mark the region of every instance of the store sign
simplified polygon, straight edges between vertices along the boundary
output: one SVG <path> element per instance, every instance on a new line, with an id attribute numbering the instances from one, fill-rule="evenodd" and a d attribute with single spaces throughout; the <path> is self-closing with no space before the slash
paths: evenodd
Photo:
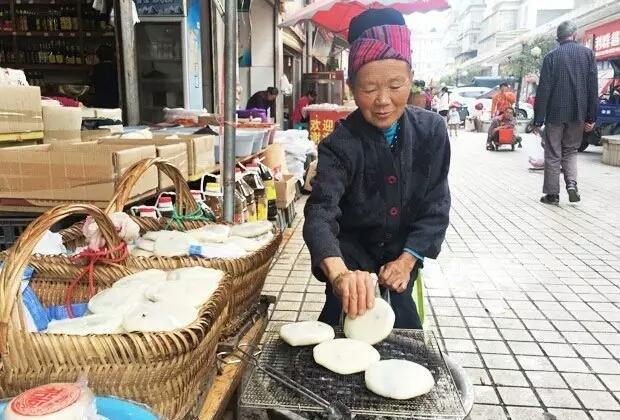
<path id="1" fill-rule="evenodd" d="M 347 117 L 349 113 L 348 112 L 334 111 L 309 111 L 309 122 L 308 127 L 310 140 L 317 144 L 323 139 L 333 132 L 335 128 L 336 122 Z"/>
<path id="2" fill-rule="evenodd" d="M 597 60 L 599 60 L 620 57 L 620 20 L 614 21 L 586 31 L 585 38 L 585 45 L 594 50 Z"/>
<path id="3" fill-rule="evenodd" d="M 136 9 L 139 16 L 184 16 L 184 9 L 183 0 L 135 0 Z"/>

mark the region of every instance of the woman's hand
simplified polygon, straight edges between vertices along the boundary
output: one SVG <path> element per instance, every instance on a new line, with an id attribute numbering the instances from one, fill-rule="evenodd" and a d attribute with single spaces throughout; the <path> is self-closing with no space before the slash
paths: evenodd
<path id="1" fill-rule="evenodd" d="M 401 293 L 405 291 L 410 280 L 411 274 L 416 262 L 416 258 L 407 252 L 403 252 L 399 258 L 381 267 L 379 274 L 379 283 L 385 287 L 398 293 Z"/>
<path id="2" fill-rule="evenodd" d="M 362 271 L 345 271 L 332 280 L 332 285 L 334 292 L 340 299 L 344 313 L 353 318 L 359 315 L 364 315 L 365 311 L 374 307 L 374 286 L 370 273 Z"/>

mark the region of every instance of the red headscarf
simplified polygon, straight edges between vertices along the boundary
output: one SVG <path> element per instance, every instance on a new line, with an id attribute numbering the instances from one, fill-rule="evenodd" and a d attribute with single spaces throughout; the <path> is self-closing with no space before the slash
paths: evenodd
<path id="1" fill-rule="evenodd" d="M 360 35 L 351 45 L 350 49 L 348 75 L 350 80 L 352 80 L 361 67 L 370 62 L 379 60 L 392 59 L 402 60 L 411 65 L 411 51 L 410 42 L 411 34 L 408 28 L 403 25 L 383 25 L 369 28 Z"/>

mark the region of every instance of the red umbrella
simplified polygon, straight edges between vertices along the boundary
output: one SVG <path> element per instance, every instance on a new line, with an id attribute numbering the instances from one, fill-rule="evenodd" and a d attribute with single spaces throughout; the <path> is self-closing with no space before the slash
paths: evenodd
<path id="1" fill-rule="evenodd" d="M 416 12 L 426 12 L 434 10 L 443 10 L 449 8 L 448 0 L 318 0 L 305 7 L 286 16 L 283 23 L 279 26 L 293 26 L 305 21 L 308 21 L 329 31 L 342 38 L 347 38 L 349 24 L 354 17 L 371 8 L 382 8 L 389 7 L 398 10 L 404 14 L 410 14 Z"/>

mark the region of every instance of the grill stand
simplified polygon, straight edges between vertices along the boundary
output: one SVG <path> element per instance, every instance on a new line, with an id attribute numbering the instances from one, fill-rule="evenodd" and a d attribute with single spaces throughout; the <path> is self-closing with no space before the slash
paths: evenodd
<path id="1" fill-rule="evenodd" d="M 267 366 L 262 366 L 257 358 L 260 354 L 260 350 L 249 352 L 243 349 L 247 348 L 251 350 L 252 346 L 240 344 L 232 351 L 228 352 L 221 352 L 217 354 L 218 363 L 227 364 L 235 364 L 244 361 L 252 365 L 255 369 L 259 370 L 285 387 L 294 392 L 305 397 L 312 401 L 324 410 L 327 420 L 352 420 L 351 412 L 345 405 L 338 402 L 332 403 L 324 399 L 309 389 L 280 372 Z"/>

